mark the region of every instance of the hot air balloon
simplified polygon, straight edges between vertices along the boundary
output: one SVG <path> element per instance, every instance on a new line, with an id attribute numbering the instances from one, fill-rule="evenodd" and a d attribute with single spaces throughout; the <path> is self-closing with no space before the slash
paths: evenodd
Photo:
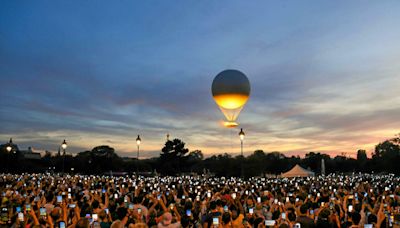
<path id="1" fill-rule="evenodd" d="M 230 128 L 238 126 L 238 124 L 236 121 L 240 112 L 243 108 L 249 98 L 250 92 L 250 83 L 246 75 L 241 72 L 237 70 L 224 70 L 217 75 L 214 79 L 212 85 L 212 94 L 215 101 L 219 107 L 226 118 L 225 126 Z"/>

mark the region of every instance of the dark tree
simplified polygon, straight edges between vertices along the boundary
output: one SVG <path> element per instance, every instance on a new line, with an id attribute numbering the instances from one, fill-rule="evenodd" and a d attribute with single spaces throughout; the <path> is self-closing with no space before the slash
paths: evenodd
<path id="1" fill-rule="evenodd" d="M 390 139 L 378 144 L 375 148 L 375 150 L 373 154 L 372 155 L 372 159 L 374 164 L 374 168 L 380 171 L 385 171 L 397 173 L 400 173 L 400 166 L 398 165 L 400 161 L 400 150 L 399 137 L 395 137 L 397 138 Z"/>
<path id="2" fill-rule="evenodd" d="M 173 141 L 169 140 L 164 144 L 166 145 L 162 148 L 162 152 L 160 155 L 160 168 L 163 173 L 170 175 L 175 175 L 179 173 L 183 170 L 183 171 L 187 171 L 184 169 L 187 168 L 185 162 L 187 157 L 186 154 L 190 151 L 186 148 L 185 147 L 185 143 L 179 139 L 174 139 Z"/>

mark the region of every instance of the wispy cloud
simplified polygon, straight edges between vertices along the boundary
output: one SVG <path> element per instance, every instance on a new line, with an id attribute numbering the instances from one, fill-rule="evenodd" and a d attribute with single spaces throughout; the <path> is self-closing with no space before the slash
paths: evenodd
<path id="1" fill-rule="evenodd" d="M 0 137 L 5 141 L 12 136 L 22 148 L 32 146 L 39 150 L 56 150 L 65 137 L 69 143 L 68 151 L 75 153 L 105 144 L 113 146 L 120 155 L 131 156 L 136 151 L 135 138 L 138 133 L 143 137 L 142 157 L 158 156 L 168 132 L 174 137 L 183 139 L 191 150 L 200 149 L 207 155 L 226 152 L 238 155 L 240 149 L 236 131 L 222 128 L 219 122 L 224 118 L 211 98 L 210 88 L 213 77 L 225 68 L 236 68 L 246 73 L 250 79 L 252 87 L 251 97 L 238 120 L 246 131 L 245 154 L 251 153 L 256 149 L 267 151 L 281 151 L 290 155 L 303 154 L 310 151 L 319 151 L 333 154 L 354 153 L 361 147 L 371 152 L 375 144 L 399 132 L 400 100 L 398 89 L 400 85 L 400 68 L 397 63 L 400 55 L 400 32 L 398 28 L 400 4 L 396 2 L 375 3 L 360 5 L 350 2 L 339 4 L 316 2 L 311 4 L 276 2 L 251 4 L 221 2 L 170 4 L 129 3 L 117 4 L 99 3 L 94 9 L 92 4 L 72 2 L 47 4 L 41 1 L 17 6 L 11 2 L 0 2 L 0 75 L 2 82 L 0 93 Z"/>

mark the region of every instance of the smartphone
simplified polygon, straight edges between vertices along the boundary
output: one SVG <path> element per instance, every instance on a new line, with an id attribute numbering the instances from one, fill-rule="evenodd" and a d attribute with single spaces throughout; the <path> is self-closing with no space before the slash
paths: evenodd
<path id="1" fill-rule="evenodd" d="M 314 210 L 310 210 L 310 215 L 313 215 L 314 214 Z"/>
<path id="2" fill-rule="evenodd" d="M 275 220 L 265 220 L 265 226 L 274 226 L 275 224 Z"/>
<path id="3" fill-rule="evenodd" d="M 23 223 L 24 219 L 24 214 L 20 212 L 19 211 L 18 216 L 19 221 L 22 221 Z"/>
<path id="4" fill-rule="evenodd" d="M 118 194 L 114 194 L 114 198 L 117 199 L 118 198 Z"/>
<path id="5" fill-rule="evenodd" d="M 257 197 L 257 203 L 261 203 L 261 197 Z"/>
<path id="6" fill-rule="evenodd" d="M 192 214 L 191 215 L 191 210 L 186 210 L 186 216 L 190 217 Z"/>
<path id="7" fill-rule="evenodd" d="M 232 199 L 236 199 L 236 195 L 237 197 L 236 193 L 232 193 Z"/>
<path id="8" fill-rule="evenodd" d="M 67 195 L 68 199 L 71 199 L 72 198 L 70 193 L 68 193 L 68 197 Z"/>
<path id="9" fill-rule="evenodd" d="M 40 216 L 46 216 L 47 215 L 46 210 L 47 209 L 42 207 L 38 210 L 40 211 Z"/>
<path id="10" fill-rule="evenodd" d="M 74 204 L 69 204 L 69 206 L 68 204 L 69 208 L 75 208 L 77 206 Z"/>
<path id="11" fill-rule="evenodd" d="M 59 195 L 57 197 L 57 203 L 61 203 L 62 201 L 62 197 L 63 196 Z"/>
<path id="12" fill-rule="evenodd" d="M 68 192 L 71 192 L 71 188 L 68 188 Z M 65 224 L 65 223 L 64 222 L 64 224 Z"/>
<path id="13" fill-rule="evenodd" d="M 351 205 L 348 206 L 348 211 L 351 212 L 353 211 L 353 206 Z"/>
<path id="14" fill-rule="evenodd" d="M 1 211 L 1 220 L 4 222 L 8 222 L 9 218 L 7 217 L 9 216 L 8 209 L 7 207 L 3 207 Z"/>
<path id="15" fill-rule="evenodd" d="M 107 192 L 106 191 L 105 189 L 102 189 L 102 192 L 103 194 Z"/>
<path id="16" fill-rule="evenodd" d="M 16 212 L 19 213 L 21 212 L 21 207 L 19 206 L 16 207 Z"/>
<path id="17" fill-rule="evenodd" d="M 207 194 L 208 199 L 209 198 L 211 198 L 211 193 L 209 191 Z"/>
<path id="18" fill-rule="evenodd" d="M 131 209 L 131 211 L 134 207 L 134 206 L 131 202 L 129 205 L 129 209 Z"/>
<path id="19" fill-rule="evenodd" d="M 223 209 L 225 211 L 223 212 L 228 212 L 228 206 L 226 204 Z"/>
<path id="20" fill-rule="evenodd" d="M 109 210 L 110 209 L 106 208 L 105 209 L 106 214 L 109 214 Z"/>
<path id="21" fill-rule="evenodd" d="M 249 208 L 249 214 L 253 214 L 254 213 L 254 209 L 253 208 Z"/>
<path id="22" fill-rule="evenodd" d="M 27 209 L 25 210 L 29 212 L 31 209 L 31 204 L 26 204 L 25 208 Z"/>
<path id="23" fill-rule="evenodd" d="M 318 197 L 320 197 L 320 193 L 318 191 L 317 196 Z"/>
<path id="24" fill-rule="evenodd" d="M 160 200 L 161 199 L 161 195 L 158 195 L 157 198 L 157 200 Z"/>
<path id="25" fill-rule="evenodd" d="M 219 218 L 217 217 L 213 217 L 213 225 L 218 226 L 219 224 Z"/>
<path id="26" fill-rule="evenodd" d="M 141 208 L 136 209 L 138 210 L 138 214 L 141 214 L 142 210 Z"/>
<path id="27" fill-rule="evenodd" d="M 66 228 L 65 222 L 64 221 L 60 221 L 59 224 L 59 228 Z"/>
<path id="28" fill-rule="evenodd" d="M 290 201 L 289 197 L 286 197 L 286 202 L 289 202 Z"/>
<path id="29" fill-rule="evenodd" d="M 373 224 L 364 224 L 364 228 L 373 228 Z"/>
<path id="30" fill-rule="evenodd" d="M 278 199 L 274 199 L 274 204 L 278 204 Z"/>
<path id="31" fill-rule="evenodd" d="M 92 214 L 92 217 L 93 221 L 97 221 L 98 219 L 98 215 L 96 214 Z"/>
<path id="32" fill-rule="evenodd" d="M 196 200 L 199 201 L 200 201 L 200 196 L 196 196 Z"/>
<path id="33" fill-rule="evenodd" d="M 281 215 L 281 217 L 284 221 L 286 218 L 286 213 L 284 211 Z"/>

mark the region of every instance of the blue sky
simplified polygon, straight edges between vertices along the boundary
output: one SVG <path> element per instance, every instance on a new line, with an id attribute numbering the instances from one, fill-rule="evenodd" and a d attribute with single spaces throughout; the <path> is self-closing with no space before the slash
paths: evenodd
<path id="1" fill-rule="evenodd" d="M 10 137 L 23 148 L 30 146 L 39 151 L 47 150 L 56 151 L 64 138 L 69 142 L 68 152 L 78 152 L 104 144 L 114 147 L 119 154 L 129 157 L 136 149 L 135 138 L 139 133 L 143 140 L 141 148 L 143 157 L 158 156 L 167 135 L 184 140 L 190 150 L 200 149 L 207 155 L 226 152 L 236 154 L 240 151 L 237 130 L 223 129 L 220 124 L 223 116 L 212 99 L 210 88 L 213 78 L 223 69 L 239 69 L 247 75 L 252 87 L 251 97 L 238 119 L 246 133 L 245 152 L 250 153 L 256 149 L 267 151 L 281 151 L 289 155 L 317 151 L 333 154 L 354 154 L 359 147 L 371 152 L 375 144 L 400 132 L 400 28 L 400 2 L 392 1 L 150 1 L 0 1 L 0 75 L 2 87 L 0 91 L 0 137 L 6 143 Z"/>

